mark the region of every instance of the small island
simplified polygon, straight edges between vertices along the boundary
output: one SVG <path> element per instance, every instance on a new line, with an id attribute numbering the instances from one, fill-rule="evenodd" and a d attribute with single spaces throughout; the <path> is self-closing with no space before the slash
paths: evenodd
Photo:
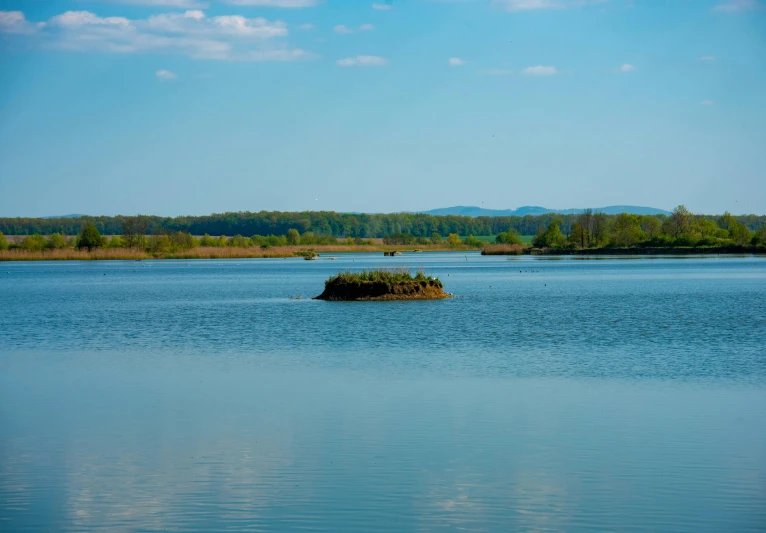
<path id="1" fill-rule="evenodd" d="M 358 272 L 341 272 L 325 281 L 325 291 L 314 299 L 333 301 L 379 301 L 402 300 L 427 300 L 451 298 L 450 294 L 444 292 L 442 283 L 439 279 L 425 275 L 422 271 L 418 271 L 414 276 L 406 269 L 389 270 L 385 269 L 375 269 Z"/>

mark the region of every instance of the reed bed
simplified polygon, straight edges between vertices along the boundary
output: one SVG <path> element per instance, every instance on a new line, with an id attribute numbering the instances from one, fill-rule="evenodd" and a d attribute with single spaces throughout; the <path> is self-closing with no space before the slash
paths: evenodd
<path id="1" fill-rule="evenodd" d="M 99 248 L 90 252 L 68 248 L 38 251 L 29 251 L 18 249 L 0 251 L 0 261 L 45 261 L 68 260 L 132 260 L 155 259 L 229 259 L 252 258 L 278 258 L 295 257 L 298 253 L 311 251 L 321 255 L 336 253 L 401 251 L 466 251 L 472 249 L 468 247 L 460 247 L 452 248 L 445 244 L 427 245 L 339 245 L 307 245 L 279 246 L 266 248 L 256 247 L 241 248 L 237 247 L 196 247 L 191 249 L 171 251 L 151 254 L 141 250 L 118 248 Z"/>
<path id="2" fill-rule="evenodd" d="M 524 246 L 516 244 L 493 244 L 485 246 L 482 251 L 482 255 L 522 255 L 524 248 Z"/>

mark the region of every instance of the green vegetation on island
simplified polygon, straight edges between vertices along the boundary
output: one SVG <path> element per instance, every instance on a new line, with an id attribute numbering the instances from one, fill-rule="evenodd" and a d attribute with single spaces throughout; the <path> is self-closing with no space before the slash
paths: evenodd
<path id="1" fill-rule="evenodd" d="M 348 301 L 365 300 L 370 301 L 393 300 L 425 300 L 450 298 L 452 296 L 443 291 L 443 286 L 440 280 L 426 275 L 420 270 L 414 275 L 407 269 L 376 269 L 357 272 L 341 272 L 325 281 L 325 290 L 316 299 L 332 301 Z"/>

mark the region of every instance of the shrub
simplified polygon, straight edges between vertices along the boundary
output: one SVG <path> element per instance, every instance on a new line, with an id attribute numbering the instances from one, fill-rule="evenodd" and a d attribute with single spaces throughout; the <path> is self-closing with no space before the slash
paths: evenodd
<path id="1" fill-rule="evenodd" d="M 452 233 L 448 235 L 447 240 L 447 244 L 451 247 L 456 247 L 460 245 L 461 241 L 458 235 L 454 233 Z"/>
<path id="2" fill-rule="evenodd" d="M 286 237 L 288 244 L 292 245 L 296 245 L 300 244 L 301 239 L 298 231 L 294 228 L 290 228 L 287 233 Z"/>
<path id="3" fill-rule="evenodd" d="M 21 248 L 27 251 L 34 252 L 44 250 L 47 246 L 47 242 L 45 238 L 41 235 L 35 234 L 24 238 L 21 243 Z"/>
<path id="4" fill-rule="evenodd" d="M 66 239 L 58 233 L 54 233 L 49 236 L 48 241 L 45 246 L 50 249 L 58 249 L 65 248 L 67 245 Z"/>
<path id="5" fill-rule="evenodd" d="M 484 243 L 483 243 L 472 235 L 470 235 L 465 238 L 463 242 L 464 244 L 474 248 L 480 248 L 482 247 Z"/>
<path id="6" fill-rule="evenodd" d="M 497 244 L 508 244 L 510 245 L 515 244 L 519 245 L 523 244 L 523 240 L 517 231 L 513 228 L 509 228 L 508 232 L 502 232 L 497 235 L 495 240 Z"/>

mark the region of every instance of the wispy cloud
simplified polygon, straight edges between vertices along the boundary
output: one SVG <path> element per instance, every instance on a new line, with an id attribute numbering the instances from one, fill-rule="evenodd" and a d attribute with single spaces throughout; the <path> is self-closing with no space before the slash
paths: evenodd
<path id="1" fill-rule="evenodd" d="M 371 24 L 363 24 L 356 28 L 352 28 L 342 24 L 336 25 L 333 29 L 334 32 L 342 35 L 351 34 L 357 32 L 373 31 L 375 27 Z"/>
<path id="2" fill-rule="evenodd" d="M 302 8 L 318 6 L 321 0 L 222 0 L 226 3 L 239 6 L 255 6 L 264 7 L 287 8 Z"/>
<path id="3" fill-rule="evenodd" d="M 716 60 L 715 56 L 707 55 L 709 56 L 703 56 L 698 59 L 701 61 L 714 61 Z"/>
<path id="4" fill-rule="evenodd" d="M 714 6 L 713 10 L 719 12 L 739 12 L 759 9 L 763 7 L 761 3 L 757 0 L 728 0 Z"/>
<path id="5" fill-rule="evenodd" d="M 460 58 L 456 57 L 452 57 L 448 59 L 448 64 L 451 66 L 460 66 L 465 65 L 466 61 Z"/>
<path id="6" fill-rule="evenodd" d="M 528 67 L 522 70 L 522 74 L 530 76 L 550 76 L 554 75 L 558 73 L 557 69 L 553 66 L 531 66 L 533 67 Z"/>
<path id="7" fill-rule="evenodd" d="M 705 100 L 700 103 L 705 106 L 710 106 L 714 105 L 714 101 L 712 100 Z"/>
<path id="8" fill-rule="evenodd" d="M 393 6 L 390 4 L 372 3 L 372 8 L 376 10 L 388 10 L 392 9 Z"/>
<path id="9" fill-rule="evenodd" d="M 631 72 L 635 70 L 635 66 L 626 63 L 620 66 L 619 69 L 620 72 Z"/>
<path id="10" fill-rule="evenodd" d="M 598 4 L 608 3 L 611 0 L 492 0 L 492 6 L 511 12 L 516 12 L 540 10 L 563 9 L 582 7 Z"/>
<path id="11" fill-rule="evenodd" d="M 378 56 L 360 55 L 355 57 L 341 59 L 336 62 L 338 66 L 345 67 L 357 67 L 380 66 L 385 66 L 389 63 L 385 58 Z"/>
<path id="12" fill-rule="evenodd" d="M 478 73 L 482 75 L 495 76 L 507 76 L 513 74 L 513 71 L 509 69 L 497 68 L 493 68 L 491 69 L 487 69 L 478 71 Z"/>
<path id="13" fill-rule="evenodd" d="M 312 24 L 310 23 L 306 23 L 298 26 L 298 29 L 305 31 L 311 30 L 315 28 L 316 27 Z"/>
<path id="14" fill-rule="evenodd" d="M 161 69 L 161 70 L 156 71 L 155 75 L 158 79 L 163 80 L 174 80 L 177 78 L 176 74 L 168 70 Z"/>
<path id="15" fill-rule="evenodd" d="M 70 11 L 54 16 L 44 22 L 32 24 L 16 12 L 0 12 L 0 33 L 26 33 L 28 38 L 33 38 L 42 46 L 81 51 L 125 53 L 159 52 L 180 54 L 200 59 L 259 61 L 289 61 L 310 57 L 310 53 L 297 49 L 290 49 L 285 40 L 289 33 L 286 23 L 279 21 L 272 21 L 262 18 L 249 18 L 239 15 L 208 17 L 200 10 L 188 10 L 184 12 L 163 13 L 150 16 L 144 19 L 130 19 L 123 17 L 101 17 L 89 11 Z"/>
<path id="16" fill-rule="evenodd" d="M 210 4 L 206 1 L 194 0 L 89 0 L 92 2 L 97 2 L 117 4 L 125 4 L 151 6 L 185 9 L 207 8 Z"/>

